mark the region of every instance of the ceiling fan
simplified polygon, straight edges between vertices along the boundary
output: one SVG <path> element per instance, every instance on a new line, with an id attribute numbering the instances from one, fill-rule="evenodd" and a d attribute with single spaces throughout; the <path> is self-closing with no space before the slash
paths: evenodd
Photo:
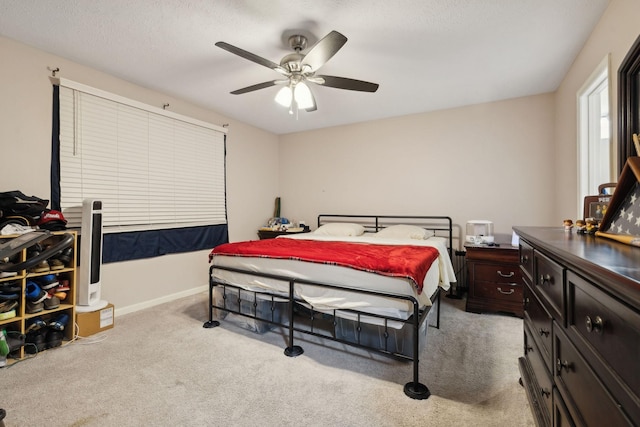
<path id="1" fill-rule="evenodd" d="M 316 101 L 307 83 L 313 83 L 319 85 L 341 89 L 366 92 L 375 92 L 378 88 L 379 84 L 349 78 L 325 75 L 316 75 L 317 70 L 337 53 L 347 41 L 347 37 L 336 31 L 332 31 L 312 46 L 306 54 L 301 53 L 306 49 L 308 40 L 305 36 L 297 34 L 288 38 L 289 45 L 296 52 L 286 55 L 278 64 L 225 42 L 219 41 L 215 45 L 234 54 L 280 73 L 285 78 L 260 83 L 230 92 L 235 95 L 242 94 L 277 85 L 283 85 L 276 97 L 276 102 L 288 108 L 290 114 L 301 109 L 309 112 L 317 109 Z"/>

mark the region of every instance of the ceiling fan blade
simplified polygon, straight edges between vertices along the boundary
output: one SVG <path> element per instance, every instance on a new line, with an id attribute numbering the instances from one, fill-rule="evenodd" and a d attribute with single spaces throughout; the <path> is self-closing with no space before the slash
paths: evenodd
<path id="1" fill-rule="evenodd" d="M 347 41 L 347 37 L 336 31 L 331 31 L 329 34 L 315 44 L 304 57 L 301 62 L 301 66 L 308 65 L 313 72 L 318 69 L 337 53 Z"/>
<path id="2" fill-rule="evenodd" d="M 378 84 L 359 80 L 341 77 L 332 76 L 324 75 L 318 75 L 314 78 L 319 78 L 323 80 L 323 82 L 313 81 L 318 84 L 330 87 L 349 90 L 368 92 L 376 92 L 379 86 Z"/>
<path id="3" fill-rule="evenodd" d="M 288 71 L 279 65 L 271 61 L 249 52 L 235 46 L 229 44 L 225 42 L 219 41 L 215 45 L 229 52 L 251 61 L 258 64 L 274 70 L 284 75 L 289 75 Z"/>
<path id="4" fill-rule="evenodd" d="M 246 93 L 266 88 L 273 86 L 282 82 L 283 81 L 277 80 L 273 80 L 275 81 L 270 81 L 257 84 L 243 88 L 230 92 L 232 94 L 237 95 Z"/>

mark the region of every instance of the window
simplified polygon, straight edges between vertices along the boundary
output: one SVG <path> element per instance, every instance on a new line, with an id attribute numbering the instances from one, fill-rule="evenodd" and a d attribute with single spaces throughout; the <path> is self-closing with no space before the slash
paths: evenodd
<path id="1" fill-rule="evenodd" d="M 611 141 L 609 82 L 609 55 L 599 65 L 578 93 L 578 156 L 579 190 L 578 207 L 579 217 L 582 217 L 584 197 L 597 194 L 599 184 L 610 183 L 613 179 L 612 173 L 615 169 L 612 164 L 615 158 Z"/>
<path id="2" fill-rule="evenodd" d="M 83 199 L 93 199 L 102 201 L 105 245 L 109 234 L 157 231 L 161 229 L 164 240 L 171 235 L 169 229 L 181 229 L 181 247 L 186 242 L 184 229 L 220 225 L 224 225 L 224 233 L 214 233 L 226 239 L 225 129 L 206 123 L 62 79 L 58 79 L 59 119 L 59 139 L 52 158 L 52 189 L 56 186 L 59 191 L 52 190 L 52 207 L 60 209 L 64 214 L 69 227 L 80 227 Z M 141 237 L 137 233 L 135 242 L 148 241 L 163 248 L 152 248 L 149 256 L 188 250 L 189 244 L 177 251 L 173 243 L 160 242 L 157 235 Z"/>

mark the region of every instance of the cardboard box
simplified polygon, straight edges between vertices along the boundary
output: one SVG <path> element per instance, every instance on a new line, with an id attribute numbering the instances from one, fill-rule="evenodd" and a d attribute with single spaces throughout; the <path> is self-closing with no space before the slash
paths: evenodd
<path id="1" fill-rule="evenodd" d="M 76 322 L 79 328 L 78 335 L 81 337 L 85 337 L 113 328 L 114 324 L 114 304 L 108 304 L 105 308 L 90 312 L 76 313 Z"/>

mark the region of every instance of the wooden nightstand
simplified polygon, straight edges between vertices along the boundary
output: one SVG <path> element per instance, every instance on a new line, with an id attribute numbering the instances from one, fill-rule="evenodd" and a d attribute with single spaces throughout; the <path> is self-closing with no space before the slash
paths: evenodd
<path id="1" fill-rule="evenodd" d="M 289 232 L 285 231 L 263 230 L 258 230 L 258 235 L 260 240 L 267 239 L 271 239 L 281 235 L 289 235 L 294 234 L 307 233 L 311 230 L 307 229 L 303 230 L 305 231 Z"/>
<path id="2" fill-rule="evenodd" d="M 466 306 L 467 311 L 479 313 L 484 312 L 505 312 L 512 313 L 520 317 L 523 317 L 523 285 L 521 273 L 519 266 L 519 254 L 518 247 L 513 246 L 509 243 L 499 243 L 499 246 L 474 245 L 470 244 L 465 245 L 466 253 L 466 261 L 468 272 L 468 294 Z"/>

